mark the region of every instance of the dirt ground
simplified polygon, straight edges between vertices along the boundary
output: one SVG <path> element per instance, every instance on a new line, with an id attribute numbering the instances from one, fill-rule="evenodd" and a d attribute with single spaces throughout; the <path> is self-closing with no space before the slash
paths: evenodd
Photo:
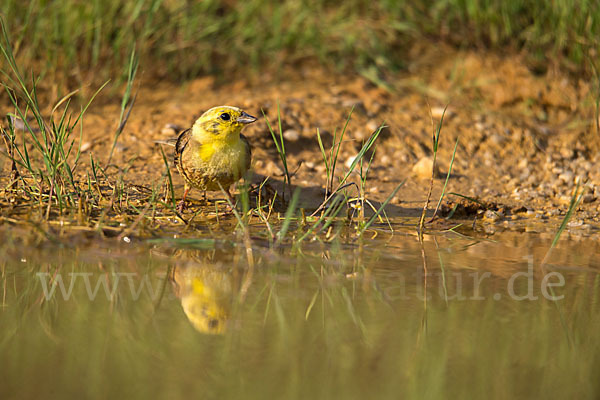
<path id="1" fill-rule="evenodd" d="M 315 207 L 322 201 L 326 179 L 316 134 L 318 128 L 325 139 L 326 149 L 331 145 L 334 128 L 340 131 L 353 106 L 354 110 L 342 148 L 338 170 L 339 175 L 372 132 L 383 122 L 387 127 L 379 138 L 367 186 L 368 198 L 382 202 L 401 180 L 408 180 L 390 203 L 398 214 L 417 215 L 425 200 L 431 174 L 432 132 L 447 103 L 438 156 L 439 171 L 433 192 L 434 206 L 442 188 L 455 143 L 459 139 L 456 158 L 447 190 L 477 199 L 499 213 L 501 218 L 513 218 L 518 214 L 542 220 L 566 213 L 577 180 L 588 186 L 579 210 L 571 224 L 598 227 L 600 211 L 599 135 L 594 114 L 594 82 L 551 70 L 537 76 L 520 55 L 508 55 L 425 46 L 415 48 L 408 71 L 385 79 L 388 87 L 384 88 L 361 76 L 327 71 L 311 65 L 250 80 L 238 78 L 222 83 L 208 77 L 177 85 L 163 82 L 142 85 L 130 118 L 117 146 L 113 163 L 121 168 L 131 165 L 125 177 L 125 182 L 149 185 L 161 177 L 165 167 L 156 141 L 174 137 L 179 129 L 188 128 L 204 110 L 217 105 L 235 105 L 258 117 L 264 112 L 275 125 L 279 103 L 290 169 L 295 172 L 292 183 L 307 188 L 304 201 Z M 108 154 L 119 116 L 119 103 L 93 105 L 85 116 L 82 150 L 87 163 L 89 151 L 102 163 Z M 264 118 L 244 130 L 253 148 L 253 167 L 256 183 L 264 176 L 272 176 L 271 182 L 282 181 L 280 163 Z M 470 204 L 468 200 L 450 194 L 446 211 L 455 203 Z M 180 196 L 184 181 L 175 173 L 175 189 Z M 200 199 L 200 193 L 192 192 L 190 199 Z M 164 147 L 170 158 L 173 148 Z"/>

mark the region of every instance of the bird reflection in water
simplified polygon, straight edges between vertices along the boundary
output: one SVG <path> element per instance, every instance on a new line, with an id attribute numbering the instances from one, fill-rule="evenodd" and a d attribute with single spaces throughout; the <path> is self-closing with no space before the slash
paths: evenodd
<path id="1" fill-rule="evenodd" d="M 221 334 L 226 331 L 233 304 L 234 294 L 238 292 L 236 282 L 236 273 L 217 265 L 205 265 L 196 264 L 192 265 L 174 267 L 171 277 L 176 295 L 180 300 L 184 312 L 194 328 L 203 333 L 212 334 Z"/>

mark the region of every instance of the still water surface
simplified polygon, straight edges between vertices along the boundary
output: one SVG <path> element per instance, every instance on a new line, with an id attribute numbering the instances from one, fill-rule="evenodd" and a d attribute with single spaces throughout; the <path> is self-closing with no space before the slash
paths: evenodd
<path id="1" fill-rule="evenodd" d="M 394 235 L 380 231 L 376 238 L 359 242 L 309 243 L 300 248 L 284 247 L 275 250 L 255 239 L 252 253 L 254 268 L 248 267 L 248 254 L 242 243 L 231 239 L 134 241 L 118 244 L 109 240 L 91 245 L 48 244 L 41 246 L 19 246 L 17 241 L 5 240 L 1 246 L 0 389 L 1 399 L 78 398 L 287 398 L 412 398 L 416 399 L 477 398 L 598 398 L 600 394 L 600 262 L 598 241 L 566 234 L 542 266 L 554 235 L 550 232 L 440 233 L 425 236 L 422 245 L 412 231 L 398 226 Z"/>

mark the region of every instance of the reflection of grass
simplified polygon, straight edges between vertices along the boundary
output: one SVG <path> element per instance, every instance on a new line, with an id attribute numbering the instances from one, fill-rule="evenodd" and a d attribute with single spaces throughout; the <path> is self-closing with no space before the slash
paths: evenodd
<path id="1" fill-rule="evenodd" d="M 214 266 L 208 257 L 215 251 L 211 243 L 189 241 L 190 252 L 138 257 L 137 267 L 126 257 L 102 256 L 92 261 L 70 249 L 61 251 L 61 267 L 32 254 L 26 264 L 11 259 L 0 267 L 1 308 L 0 313 L 0 359 L 6 364 L 0 371 L 5 398 L 48 398 L 48 386 L 54 398 L 154 398 L 188 399 L 192 397 L 233 399 L 288 398 L 463 398 L 596 398 L 599 391 L 595 382 L 600 345 L 593 334 L 600 325 L 596 304 L 600 281 L 587 278 L 568 280 L 563 290 L 565 312 L 572 316 L 573 348 L 556 331 L 559 322 L 555 310 L 544 301 L 453 300 L 453 273 L 448 273 L 448 307 L 443 291 L 433 290 L 429 309 L 427 336 L 419 338 L 421 316 L 418 278 L 413 276 L 413 258 L 418 250 L 416 242 L 404 248 L 406 259 L 380 265 L 373 249 L 365 255 L 375 265 L 369 280 L 360 273 L 348 280 L 343 273 L 353 266 L 352 253 L 345 251 L 335 259 L 327 259 L 328 251 L 298 256 L 299 268 L 289 264 L 288 255 L 265 257 L 244 302 L 239 303 L 235 284 L 227 294 L 232 296 L 233 307 L 228 329 L 218 338 L 197 332 L 182 310 L 182 304 L 163 283 L 169 267 L 188 261 L 200 267 Z M 67 284 L 66 271 L 89 273 L 92 291 L 98 279 L 105 277 L 111 286 L 115 281 L 112 271 L 128 271 L 136 291 L 147 272 L 157 297 L 164 287 L 166 291 L 159 305 L 145 289 L 137 301 L 132 300 L 126 276 L 110 300 L 100 287 L 96 301 L 88 301 L 82 280 L 74 285 L 72 300 L 66 301 L 59 295 L 49 301 L 41 300 L 40 281 L 34 273 L 62 271 Z M 391 289 L 398 286 L 402 271 L 405 280 L 406 298 L 399 299 Z M 235 248 L 215 260 L 235 265 Z M 484 285 L 480 294 L 487 298 L 498 286 L 492 285 L 490 293 Z M 167 243 L 154 241 L 154 249 L 164 249 Z M 493 280 L 500 286 L 506 283 L 506 277 Z M 231 281 L 236 279 L 235 271 L 228 271 Z M 132 389 L 130 382 L 145 382 Z M 31 375 L 39 385 L 29 385 Z M 518 331 L 528 333 L 514 340 Z M 172 240 L 177 249 L 182 240 Z M 4 242 L 0 250 L 9 250 Z"/>
<path id="2" fill-rule="evenodd" d="M 585 192 L 585 188 L 580 189 L 580 184 L 578 180 L 577 185 L 573 191 L 567 212 L 562 221 L 544 258 L 541 263 L 541 269 L 544 274 L 547 274 L 546 264 L 568 224 L 573 214 L 579 205 Z M 554 301 L 559 314 L 562 327 L 569 342 L 572 346 L 572 339 L 569 328 L 566 323 L 566 319 L 564 311 L 558 301 Z M 551 296 L 556 297 L 555 291 L 550 284 L 548 287 Z"/>
<path id="3" fill-rule="evenodd" d="M 9 29 L 23 58 L 45 66 L 51 74 L 57 70 L 66 73 L 92 67 L 103 69 L 103 80 L 118 71 L 111 70 L 111 66 L 125 64 L 129 55 L 126 49 L 139 48 L 142 65 L 155 65 L 171 77 L 179 78 L 232 69 L 255 70 L 267 64 L 278 67 L 282 59 L 292 63 L 310 56 L 330 65 L 355 68 L 365 77 L 385 86 L 379 71 L 383 68 L 402 66 L 406 61 L 405 46 L 420 37 L 440 38 L 463 45 L 516 46 L 530 51 L 532 56 L 550 63 L 556 62 L 557 55 L 566 54 L 568 59 L 581 65 L 585 54 L 598 47 L 600 34 L 599 14 L 596 2 L 576 2 L 565 0 L 546 2 L 521 2 L 494 0 L 483 2 L 472 0 L 428 0 L 424 2 L 408 2 L 351 0 L 341 5 L 325 0 L 314 0 L 308 5 L 300 1 L 253 0 L 249 2 L 130 0 L 90 1 L 67 0 L 46 2 L 38 1 L 3 0 L 0 4 L 0 11 L 9 23 Z"/>

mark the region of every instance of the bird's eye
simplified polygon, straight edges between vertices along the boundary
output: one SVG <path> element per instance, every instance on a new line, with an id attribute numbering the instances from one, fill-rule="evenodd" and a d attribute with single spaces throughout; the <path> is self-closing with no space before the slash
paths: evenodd
<path id="1" fill-rule="evenodd" d="M 230 114 L 228 113 L 222 113 L 220 116 L 221 119 L 225 121 L 229 121 L 231 118 Z"/>

